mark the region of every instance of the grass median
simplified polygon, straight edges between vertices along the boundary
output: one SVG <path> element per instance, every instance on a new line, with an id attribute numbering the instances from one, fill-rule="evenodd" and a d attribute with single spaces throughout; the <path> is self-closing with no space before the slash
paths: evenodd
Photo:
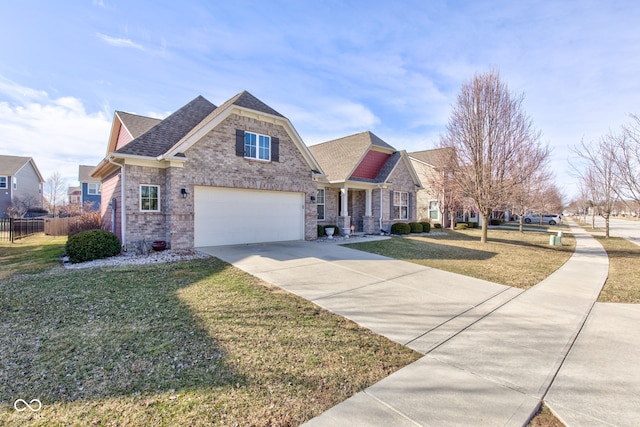
<path id="1" fill-rule="evenodd" d="M 527 231 L 523 233 L 514 230 L 492 229 L 489 233 L 489 241 L 485 244 L 480 242 L 480 228 L 454 231 L 447 230 L 444 235 L 436 235 L 421 237 L 394 237 L 388 240 L 361 243 L 346 245 L 353 248 L 448 271 L 520 288 L 526 289 L 538 283 L 563 265 L 573 254 L 575 247 L 575 239 L 566 233 L 562 238 L 563 246 L 550 246 L 548 233 Z"/>
<path id="2" fill-rule="evenodd" d="M 420 355 L 293 295 L 277 289 L 215 258 L 176 263 L 83 270 L 50 269 L 35 275 L 17 275 L 0 283 L 0 420 L 7 425 L 190 425 L 298 425 L 417 359 Z M 12 404 L 18 399 L 39 399 L 43 406 L 39 412 L 15 411 Z"/>

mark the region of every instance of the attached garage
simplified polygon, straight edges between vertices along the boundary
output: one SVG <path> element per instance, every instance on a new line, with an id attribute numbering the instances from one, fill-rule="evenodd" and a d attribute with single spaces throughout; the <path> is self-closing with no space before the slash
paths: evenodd
<path id="1" fill-rule="evenodd" d="M 194 242 L 196 247 L 297 240 L 304 240 L 304 226 L 305 206 L 304 193 L 276 191 L 252 190 L 229 188 L 195 186 L 194 191 Z"/>

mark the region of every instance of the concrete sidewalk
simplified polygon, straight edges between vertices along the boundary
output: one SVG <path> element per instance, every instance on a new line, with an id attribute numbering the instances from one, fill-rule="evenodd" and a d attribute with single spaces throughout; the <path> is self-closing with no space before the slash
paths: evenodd
<path id="1" fill-rule="evenodd" d="M 426 356 L 308 422 L 308 426 L 349 425 L 371 426 L 388 425 L 524 425 L 539 406 L 579 333 L 606 278 L 608 266 L 606 254 L 595 239 L 575 228 L 577 251 L 566 264 L 546 280 L 525 292 L 512 288 L 328 244 L 296 242 L 205 249 L 210 253 L 250 273 L 299 295 L 392 339 L 426 354 Z M 581 413 L 582 409 L 567 405 L 575 394 L 575 376 L 568 376 L 573 379 L 550 393 L 552 409 L 563 419 L 563 410 Z M 589 343 L 581 352 L 593 351 Z M 599 402 L 586 401 L 595 409 Z M 631 410 L 631 416 L 639 414 Z"/>

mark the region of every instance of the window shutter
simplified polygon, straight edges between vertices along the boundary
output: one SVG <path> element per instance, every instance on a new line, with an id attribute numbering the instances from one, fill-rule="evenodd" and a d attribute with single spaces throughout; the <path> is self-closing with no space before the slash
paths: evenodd
<path id="1" fill-rule="evenodd" d="M 244 156 L 244 137 L 245 133 L 244 130 L 238 129 L 236 129 L 236 144 L 235 146 L 236 156 Z"/>
<path id="2" fill-rule="evenodd" d="M 395 218 L 394 211 L 394 192 L 392 189 L 390 192 L 390 215 L 389 219 L 392 220 Z"/>
<path id="3" fill-rule="evenodd" d="M 412 220 L 413 219 L 412 210 L 412 197 L 413 195 L 410 191 L 408 194 L 408 212 L 407 216 L 408 220 Z"/>
<path id="4" fill-rule="evenodd" d="M 279 162 L 279 138 L 273 137 L 271 137 L 271 161 L 278 162 Z"/>

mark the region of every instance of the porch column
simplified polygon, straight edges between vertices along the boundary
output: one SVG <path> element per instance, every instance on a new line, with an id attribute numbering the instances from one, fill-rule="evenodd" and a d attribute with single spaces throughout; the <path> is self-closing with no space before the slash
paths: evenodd
<path id="1" fill-rule="evenodd" d="M 340 229 L 340 233 L 343 234 L 350 232 L 350 228 L 351 224 L 350 218 L 348 210 L 348 187 L 344 186 L 346 187 L 340 189 L 341 207 L 337 225 Z"/>
<path id="2" fill-rule="evenodd" d="M 372 189 L 366 189 L 365 210 L 365 216 L 372 216 Z"/>
<path id="3" fill-rule="evenodd" d="M 349 188 L 345 187 L 340 189 L 341 205 L 341 209 L 340 216 L 346 217 L 349 216 L 348 209 L 348 189 Z"/>

